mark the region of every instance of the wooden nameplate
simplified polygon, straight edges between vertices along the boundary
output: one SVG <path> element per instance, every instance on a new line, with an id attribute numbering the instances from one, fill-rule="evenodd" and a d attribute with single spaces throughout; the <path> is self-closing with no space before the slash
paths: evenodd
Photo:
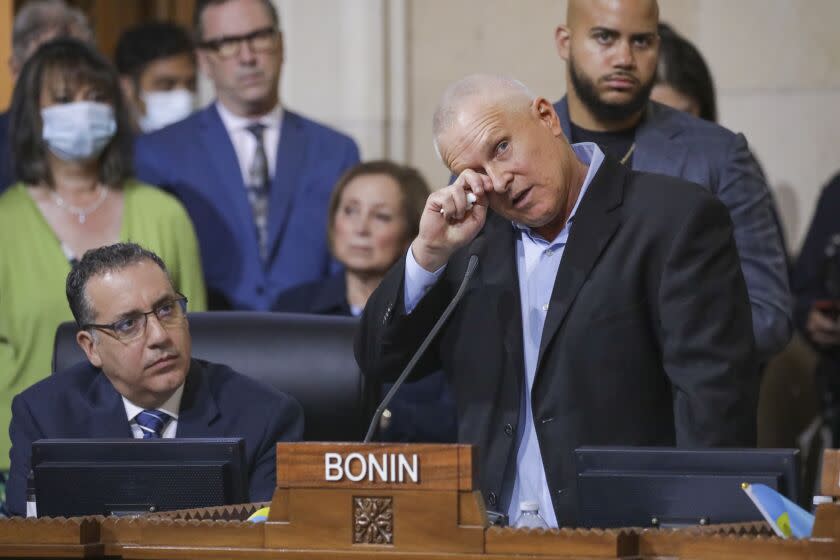
<path id="1" fill-rule="evenodd" d="M 419 552 L 432 550 L 439 552 L 482 553 L 484 549 L 484 531 L 488 524 L 483 499 L 477 487 L 477 475 L 473 447 L 465 445 L 325 443 L 280 443 L 277 448 L 277 486 L 265 530 L 266 548 L 278 548 L 374 551 Z"/>

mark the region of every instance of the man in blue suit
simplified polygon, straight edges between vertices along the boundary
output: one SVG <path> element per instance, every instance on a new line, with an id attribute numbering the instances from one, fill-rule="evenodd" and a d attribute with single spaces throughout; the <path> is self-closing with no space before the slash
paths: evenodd
<path id="1" fill-rule="evenodd" d="M 195 18 L 200 68 L 216 86 L 217 102 L 178 123 L 136 140 L 135 163 L 138 177 L 170 191 L 180 198 L 192 218 L 200 243 L 211 308 L 268 309 L 279 293 L 293 286 L 327 277 L 333 267 L 326 237 L 327 204 L 333 186 L 344 171 L 359 162 L 358 148 L 348 137 L 283 108 L 279 99 L 279 77 L 284 56 L 278 15 L 271 0 L 199 0 Z"/>
<path id="2" fill-rule="evenodd" d="M 86 438 L 119 437 L 149 438 L 244 437 L 252 502 L 270 500 L 276 483 L 276 442 L 301 440 L 303 429 L 302 407 L 293 399 L 238 374 L 226 366 L 191 359 L 191 340 L 186 318 L 186 298 L 175 292 L 160 257 L 134 244 L 121 243 L 88 251 L 67 277 L 68 303 L 79 326 L 77 341 L 90 360 L 57 373 L 25 390 L 12 401 L 10 468 L 6 505 L 11 514 L 22 515 L 25 511 L 26 480 L 30 471 L 32 442 L 44 438 Z"/>
<path id="3" fill-rule="evenodd" d="M 734 225 L 734 234 L 751 303 L 754 335 L 759 356 L 765 360 L 783 348 L 791 337 L 792 313 L 785 258 L 780 232 L 773 215 L 768 188 L 744 136 L 648 100 L 654 82 L 658 51 L 658 8 L 656 0 L 623 0 L 616 2 L 601 0 L 569 0 L 567 23 L 558 27 L 555 36 L 558 53 L 566 62 L 567 96 L 555 104 L 564 133 L 571 142 L 596 142 L 603 150 L 637 171 L 653 172 L 682 178 L 705 186 L 727 206 Z M 666 208 L 651 208 L 651 212 L 667 212 Z"/>

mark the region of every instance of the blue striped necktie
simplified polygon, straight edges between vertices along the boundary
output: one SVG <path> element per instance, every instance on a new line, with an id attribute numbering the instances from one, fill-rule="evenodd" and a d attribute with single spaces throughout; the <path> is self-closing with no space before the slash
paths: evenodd
<path id="1" fill-rule="evenodd" d="M 142 430 L 143 435 L 143 439 L 158 439 L 162 437 L 162 433 L 166 425 L 171 418 L 167 413 L 154 409 L 149 410 L 144 410 L 137 414 L 135 420 Z"/>

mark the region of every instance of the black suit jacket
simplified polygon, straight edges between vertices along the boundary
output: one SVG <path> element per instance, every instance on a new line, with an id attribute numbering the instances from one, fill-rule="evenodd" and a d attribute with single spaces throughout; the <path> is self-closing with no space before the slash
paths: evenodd
<path id="1" fill-rule="evenodd" d="M 292 397 L 275 391 L 233 371 L 229 367 L 193 359 L 186 380 L 179 413 L 176 438 L 218 437 L 244 437 L 251 501 L 271 500 L 276 483 L 275 444 L 279 441 L 299 441 L 303 433 L 303 415 L 301 407 Z M 10 433 L 12 443 L 10 476 L 6 487 L 8 511 L 19 516 L 25 513 L 26 480 L 29 473 L 32 441 L 45 438 L 96 438 L 133 437 L 121 396 L 101 371 L 84 361 L 37 383 L 13 399 Z"/>
<path id="2" fill-rule="evenodd" d="M 593 179 L 579 207 L 555 281 L 543 334 L 532 395 L 533 415 L 547 479 L 559 524 L 575 524 L 576 492 L 573 450 L 581 445 L 754 446 L 757 384 L 750 306 L 732 235 L 732 223 L 724 206 L 702 188 L 675 178 L 632 172 L 607 157 Z M 462 302 L 418 368 L 420 374 L 442 366 L 452 377 L 459 418 L 459 440 L 479 446 L 480 478 L 485 498 L 491 509 L 503 508 L 515 468 L 517 427 L 524 373 L 521 315 L 515 251 L 516 233 L 510 222 L 490 212 L 481 235 L 486 239 L 478 253 L 480 264 Z M 469 245 L 451 258 L 443 275 L 408 316 L 401 312 L 405 261 L 395 266 L 369 300 L 356 343 L 357 358 L 365 374 L 386 378 L 400 371 L 458 288 L 473 246 Z"/>

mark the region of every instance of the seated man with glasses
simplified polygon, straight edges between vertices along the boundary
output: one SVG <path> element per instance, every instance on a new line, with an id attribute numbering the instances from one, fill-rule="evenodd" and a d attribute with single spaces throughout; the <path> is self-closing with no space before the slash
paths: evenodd
<path id="1" fill-rule="evenodd" d="M 303 415 L 300 405 L 292 398 L 260 384 L 224 366 L 191 358 L 191 342 L 186 313 L 188 299 L 174 291 L 165 266 L 157 255 L 132 243 L 120 243 L 88 251 L 72 269 L 66 283 L 67 299 L 79 329 L 76 338 L 89 361 L 61 371 L 21 392 L 13 401 L 10 434 L 12 440 L 10 477 L 7 486 L 7 509 L 16 516 L 25 513 L 26 482 L 29 473 L 32 441 L 47 438 L 89 438 L 116 437 L 153 438 L 244 437 L 252 501 L 270 500 L 276 483 L 275 443 L 302 439 Z"/>
<path id="2" fill-rule="evenodd" d="M 217 100 L 183 120 L 135 140 L 135 167 L 138 178 L 170 191 L 180 199 L 190 215 L 199 241 L 210 309 L 268 310 L 279 294 L 297 285 L 325 279 L 336 272 L 326 237 L 327 206 L 332 188 L 344 172 L 360 161 L 356 143 L 347 136 L 284 108 L 279 95 L 280 74 L 284 58 L 283 36 L 276 7 L 271 0 L 197 0 L 194 20 L 199 68 L 213 83 Z"/>

